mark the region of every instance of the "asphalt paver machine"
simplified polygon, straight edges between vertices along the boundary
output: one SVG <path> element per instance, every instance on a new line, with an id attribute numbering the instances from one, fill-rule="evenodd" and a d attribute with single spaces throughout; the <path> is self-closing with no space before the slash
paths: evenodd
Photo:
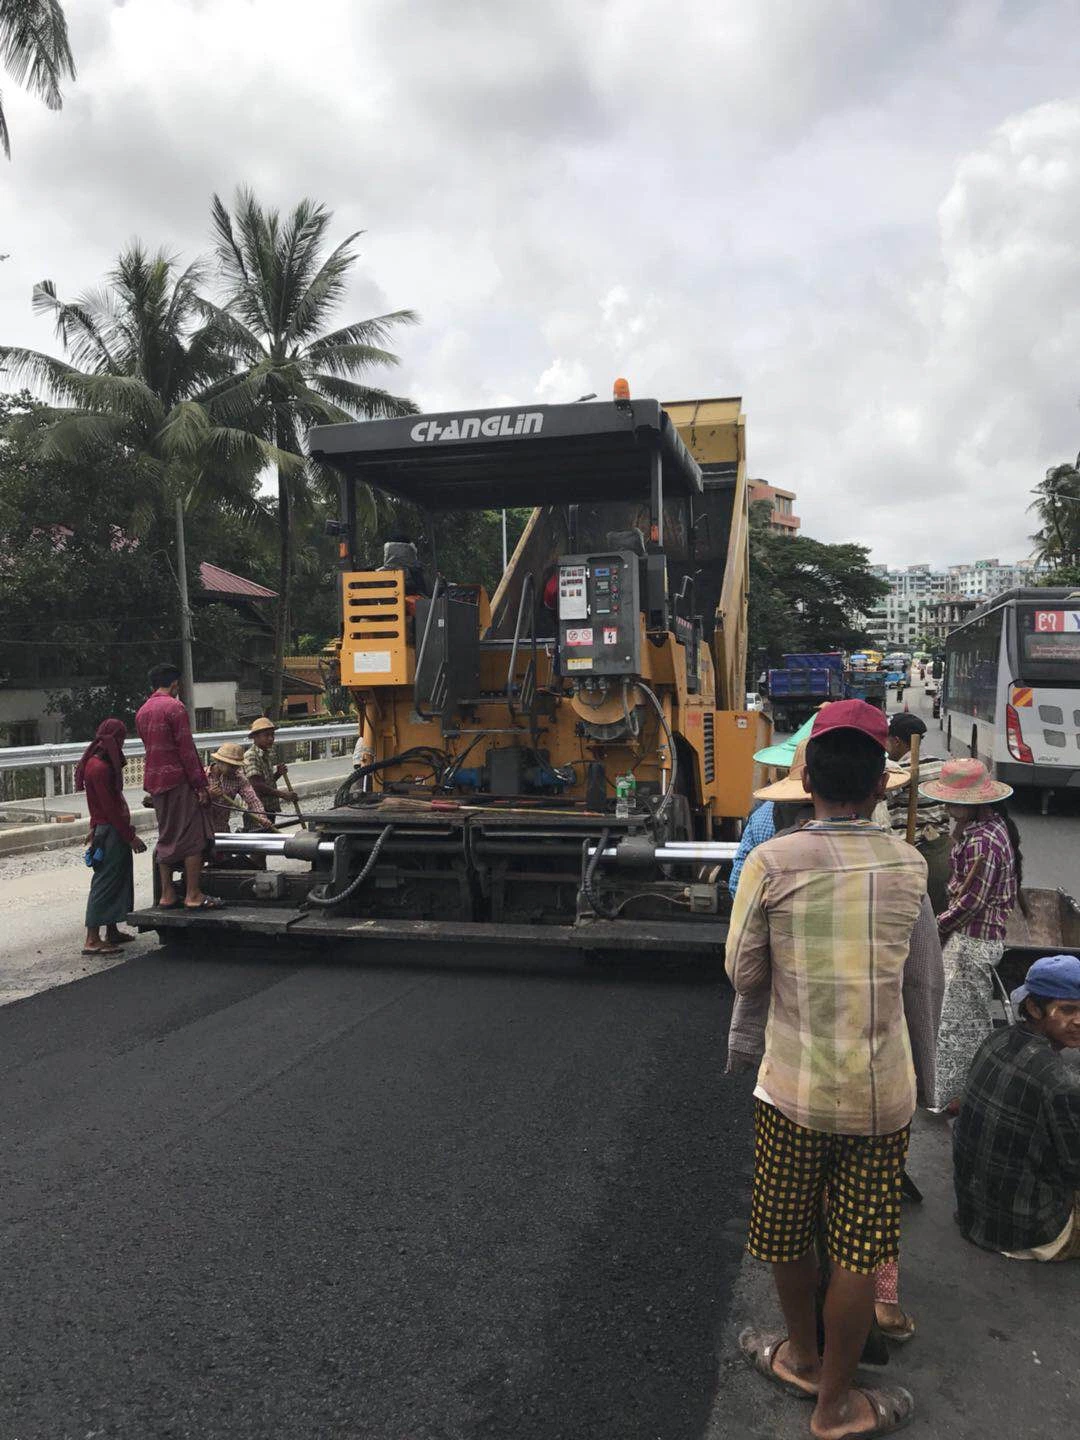
<path id="1" fill-rule="evenodd" d="M 316 428 L 309 436 L 310 453 L 340 476 L 340 679 L 356 703 L 361 762 L 337 794 L 335 806 L 297 833 L 219 835 L 211 889 L 228 903 L 219 911 L 142 910 L 134 922 L 165 934 L 215 932 L 252 940 L 432 941 L 662 954 L 716 951 L 726 933 L 728 866 L 753 783 L 753 751 L 766 741 L 764 717 L 745 708 L 747 539 L 743 417 L 738 399 L 680 402 L 632 400 L 621 381 L 612 402 L 436 414 Z M 368 485 L 433 513 L 473 509 L 535 507 L 494 596 L 467 577 L 404 568 L 360 569 L 356 561 L 358 489 Z"/>

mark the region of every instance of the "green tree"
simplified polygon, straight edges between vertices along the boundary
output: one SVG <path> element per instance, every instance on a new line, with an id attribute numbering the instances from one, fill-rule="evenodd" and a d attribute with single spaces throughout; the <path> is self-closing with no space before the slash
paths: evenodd
<path id="1" fill-rule="evenodd" d="M 866 612 L 888 592 L 888 583 L 869 573 L 869 550 L 855 543 L 828 544 L 803 536 L 792 537 L 773 533 L 768 526 L 769 502 L 751 506 L 750 541 L 749 631 L 748 653 L 751 683 L 761 667 L 777 661 L 783 653 L 855 649 L 870 642 L 868 635 L 855 624 L 855 616 Z"/>
<path id="2" fill-rule="evenodd" d="M 107 714 L 130 720 L 146 692 L 146 672 L 152 664 L 179 657 L 179 630 L 170 515 L 152 517 L 138 534 L 125 530 L 122 519 L 140 508 L 142 484 L 137 463 L 121 446 L 103 447 L 96 455 L 74 461 L 42 457 L 41 441 L 53 423 L 49 409 L 27 393 L 0 396 L 0 579 L 0 672 L 10 685 L 46 688 L 72 739 L 85 738 Z M 240 518 L 206 507 L 193 513 L 189 527 L 189 585 L 197 593 L 199 560 L 205 558 L 245 574 L 260 575 L 273 560 L 265 538 Z M 245 641 L 232 610 L 216 605 L 196 609 L 196 649 L 215 656 L 239 654 Z"/>
<path id="3" fill-rule="evenodd" d="M 76 67 L 69 45 L 66 19 L 59 0 L 0 0 L 0 61 L 13 79 L 41 97 L 50 110 L 62 108 L 61 82 L 66 78 L 75 79 Z M 0 146 L 10 160 L 10 137 L 0 96 Z"/>
<path id="4" fill-rule="evenodd" d="M 215 336 L 240 369 L 240 378 L 215 393 L 215 412 L 264 436 L 275 447 L 279 565 L 272 713 L 281 714 L 282 662 L 290 635 L 294 562 L 294 511 L 308 505 L 320 482 L 314 465 L 303 463 L 305 432 L 316 424 L 416 413 L 411 401 L 365 383 L 369 371 L 399 363 L 385 345 L 396 328 L 416 321 L 413 311 L 404 310 L 327 330 L 329 319 L 345 298 L 359 231 L 326 253 L 333 212 L 310 200 L 302 199 L 284 219 L 277 210 L 264 208 L 248 189 L 238 190 L 232 214 L 216 194 L 212 201 L 212 217 L 222 294 L 220 305 L 204 304 L 204 312 L 216 327 Z"/>
<path id="5" fill-rule="evenodd" d="M 1032 536 L 1038 558 L 1056 567 L 1076 570 L 1080 565 L 1080 460 L 1075 464 L 1063 464 L 1050 468 L 1034 492 L 1036 497 L 1029 509 L 1035 510 L 1041 528 Z"/>
<path id="6" fill-rule="evenodd" d="M 190 506 L 209 502 L 257 519 L 256 480 L 260 467 L 275 460 L 290 464 L 258 435 L 221 422 L 214 412 L 212 395 L 232 378 L 232 361 L 217 342 L 215 325 L 203 318 L 198 291 L 205 275 L 199 263 L 179 272 L 175 260 L 161 250 L 151 255 L 138 241 L 123 251 L 103 287 L 69 302 L 58 298 L 54 282 L 46 280 L 33 287 L 33 309 L 53 319 L 57 337 L 69 360 L 21 347 L 0 347 L 0 368 L 48 393 L 57 401 L 40 436 L 42 458 L 81 464 L 120 446 L 134 468 L 140 483 L 130 515 L 115 517 L 127 531 L 138 533 L 155 513 L 170 512 L 177 494 Z"/>

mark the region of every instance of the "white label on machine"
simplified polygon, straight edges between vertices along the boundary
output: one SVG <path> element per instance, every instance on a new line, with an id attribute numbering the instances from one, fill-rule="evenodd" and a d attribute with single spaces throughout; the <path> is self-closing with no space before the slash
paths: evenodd
<path id="1" fill-rule="evenodd" d="M 559 595 L 558 614 L 563 620 L 582 619 L 588 618 L 587 570 L 585 566 L 562 566 L 559 571 Z"/>
<path id="2" fill-rule="evenodd" d="M 383 650 L 378 651 L 361 650 L 353 652 L 354 673 L 389 673 L 392 668 L 392 657 L 390 652 Z"/>
<path id="3" fill-rule="evenodd" d="M 615 646 L 618 642 L 618 628 L 605 626 L 603 632 L 603 642 L 605 646 Z"/>
<path id="4" fill-rule="evenodd" d="M 565 635 L 565 641 L 568 646 L 591 646 L 593 642 L 593 630 L 590 626 L 583 628 L 567 628 Z"/>
<path id="5" fill-rule="evenodd" d="M 565 662 L 567 670 L 584 670 L 593 668 L 593 662 L 591 658 L 580 658 L 570 657 Z"/>

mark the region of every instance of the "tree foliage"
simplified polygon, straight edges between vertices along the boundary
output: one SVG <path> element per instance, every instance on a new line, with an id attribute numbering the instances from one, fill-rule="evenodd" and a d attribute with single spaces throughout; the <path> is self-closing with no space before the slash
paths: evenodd
<path id="1" fill-rule="evenodd" d="M 218 304 L 203 300 L 203 311 L 214 328 L 215 341 L 234 366 L 235 378 L 215 392 L 214 412 L 263 436 L 276 450 L 279 574 L 272 714 L 281 713 L 281 664 L 291 630 L 294 569 L 294 511 L 308 507 L 319 482 L 313 465 L 304 462 L 304 433 L 316 424 L 415 413 L 413 402 L 367 383 L 369 371 L 399 363 L 386 345 L 396 328 L 417 321 L 413 311 L 404 310 L 328 329 L 329 321 L 346 296 L 350 273 L 358 257 L 355 245 L 360 232 L 353 233 L 327 252 L 333 212 L 310 200 L 302 199 L 286 217 L 261 205 L 249 189 L 238 190 L 232 213 L 216 194 L 211 205 L 216 259 L 222 294 Z"/>
<path id="2" fill-rule="evenodd" d="M 50 109 L 56 110 L 62 107 L 61 85 L 64 79 L 75 79 L 76 68 L 69 44 L 66 18 L 59 0 L 0 0 L 0 62 L 14 80 L 39 96 Z M 0 149 L 10 158 L 10 138 L 0 95 Z"/>
<path id="3" fill-rule="evenodd" d="M 85 736 L 109 713 L 129 720 L 146 692 L 146 674 L 152 663 L 179 658 L 179 607 L 170 516 L 152 516 L 138 533 L 125 529 L 123 519 L 138 510 L 142 482 L 138 465 L 120 446 L 103 447 L 96 456 L 75 461 L 43 457 L 39 441 L 53 423 L 50 409 L 26 393 L 0 397 L 0 676 L 48 690 L 73 739 Z M 243 573 L 257 573 L 270 559 L 257 532 L 234 516 L 206 507 L 191 514 L 189 525 L 189 585 L 196 593 L 198 559 L 207 559 Z M 214 655 L 238 654 L 244 642 L 232 613 L 224 606 L 209 606 L 195 612 L 196 644 Z"/>
<path id="4" fill-rule="evenodd" d="M 763 667 L 778 660 L 783 653 L 855 649 L 870 642 L 868 637 L 855 620 L 888 592 L 888 583 L 869 573 L 869 550 L 855 543 L 828 544 L 803 536 L 776 535 L 768 526 L 769 502 L 751 505 L 750 550 L 749 633 L 748 651 L 751 683 Z"/>
<path id="5" fill-rule="evenodd" d="M 1041 526 L 1032 538 L 1035 543 L 1037 558 L 1055 567 L 1076 570 L 1080 567 L 1080 470 L 1076 464 L 1067 463 L 1050 468 L 1036 489 L 1036 498 L 1029 508 L 1035 511 Z"/>

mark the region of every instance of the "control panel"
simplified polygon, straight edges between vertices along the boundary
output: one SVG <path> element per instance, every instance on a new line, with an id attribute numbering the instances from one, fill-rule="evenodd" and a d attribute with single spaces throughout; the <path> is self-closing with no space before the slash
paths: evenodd
<path id="1" fill-rule="evenodd" d="M 559 670 L 567 678 L 640 674 L 640 618 L 639 557 L 628 551 L 584 556 L 565 556 L 559 564 L 558 598 Z"/>

